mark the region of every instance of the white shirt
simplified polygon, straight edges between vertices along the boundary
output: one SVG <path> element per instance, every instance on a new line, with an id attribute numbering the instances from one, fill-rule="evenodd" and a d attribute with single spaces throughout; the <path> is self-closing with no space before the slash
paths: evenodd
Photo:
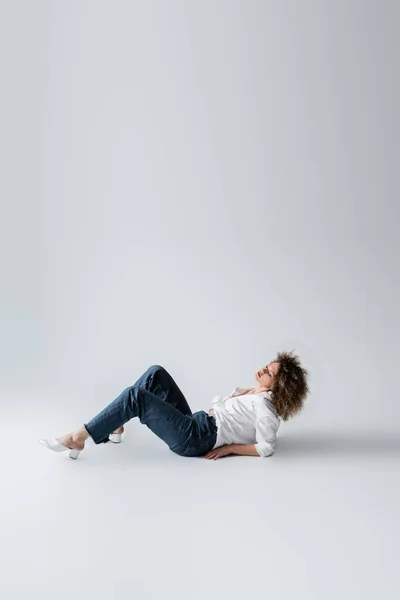
<path id="1" fill-rule="evenodd" d="M 254 444 L 259 456 L 266 457 L 271 455 L 275 452 L 276 436 L 281 421 L 272 403 L 271 392 L 265 391 L 255 394 L 248 394 L 246 388 L 236 387 L 228 396 L 215 396 L 212 401 L 212 407 L 218 429 L 216 442 L 214 448 L 228 444 Z"/>

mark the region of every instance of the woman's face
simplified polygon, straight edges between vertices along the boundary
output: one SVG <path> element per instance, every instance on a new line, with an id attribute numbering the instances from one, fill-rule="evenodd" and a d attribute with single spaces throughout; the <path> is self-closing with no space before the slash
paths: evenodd
<path id="1" fill-rule="evenodd" d="M 264 387 L 268 389 L 272 389 L 275 381 L 276 376 L 279 370 L 280 364 L 277 362 L 273 362 L 261 368 L 255 375 L 255 377 L 260 387 Z"/>

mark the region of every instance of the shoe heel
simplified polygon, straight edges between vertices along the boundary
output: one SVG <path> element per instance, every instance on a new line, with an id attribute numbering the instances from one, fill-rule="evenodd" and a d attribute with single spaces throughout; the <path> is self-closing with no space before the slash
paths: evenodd
<path id="1" fill-rule="evenodd" d="M 121 443 L 122 439 L 122 434 L 110 434 L 109 437 L 110 441 L 114 443 Z"/>
<path id="2" fill-rule="evenodd" d="M 81 451 L 75 449 L 71 449 L 69 453 L 69 457 L 73 459 L 77 459 Z"/>

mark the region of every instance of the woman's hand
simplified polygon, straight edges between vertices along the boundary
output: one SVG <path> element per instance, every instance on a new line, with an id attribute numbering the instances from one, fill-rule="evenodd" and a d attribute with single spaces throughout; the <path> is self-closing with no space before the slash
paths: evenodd
<path id="1" fill-rule="evenodd" d="M 215 460 L 219 458 L 227 455 L 232 454 L 232 445 L 228 444 L 230 445 L 225 445 L 215 448 L 208 452 L 205 456 L 206 459 L 213 459 Z"/>

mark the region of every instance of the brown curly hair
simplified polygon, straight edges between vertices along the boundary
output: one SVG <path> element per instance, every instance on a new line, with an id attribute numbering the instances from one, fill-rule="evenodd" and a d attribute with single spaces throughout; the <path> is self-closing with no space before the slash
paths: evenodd
<path id="1" fill-rule="evenodd" d="M 298 356 L 293 354 L 293 350 L 290 352 L 278 352 L 276 358 L 270 362 L 280 362 L 279 369 L 273 386 L 271 392 L 273 403 L 278 415 L 285 421 L 299 413 L 303 409 L 305 400 L 310 391 L 307 380 L 308 372 L 301 364 Z"/>

